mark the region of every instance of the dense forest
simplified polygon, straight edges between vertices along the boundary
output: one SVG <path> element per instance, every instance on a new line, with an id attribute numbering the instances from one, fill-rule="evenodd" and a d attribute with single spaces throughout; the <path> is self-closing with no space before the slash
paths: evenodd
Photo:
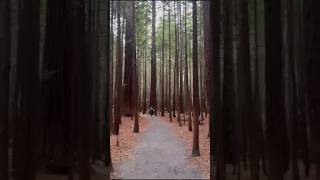
<path id="1" fill-rule="evenodd" d="M 130 133 L 148 137 L 141 127 L 144 117 L 152 128 L 163 128 L 159 135 L 169 142 L 168 136 L 160 119 L 168 117 L 169 125 L 188 129 L 182 133 L 188 137 L 191 148 L 186 157 L 194 159 L 205 156 L 201 148 L 203 129 L 207 128 L 206 139 L 210 139 L 210 179 L 223 180 L 236 179 L 301 180 L 308 179 L 313 180 L 320 179 L 320 85 L 319 81 L 320 73 L 320 0 L 197 0 L 174 1 L 72 0 L 0 0 L 0 180 L 6 180 L 65 179 L 73 180 L 110 179 L 110 173 L 120 168 L 113 165 L 111 138 L 116 137 L 116 146 L 121 147 L 124 124 L 129 122 Z M 169 159 L 166 163 L 172 165 L 176 159 Z M 154 152 L 161 160 L 161 153 Z M 167 152 L 176 152 L 168 147 Z"/>

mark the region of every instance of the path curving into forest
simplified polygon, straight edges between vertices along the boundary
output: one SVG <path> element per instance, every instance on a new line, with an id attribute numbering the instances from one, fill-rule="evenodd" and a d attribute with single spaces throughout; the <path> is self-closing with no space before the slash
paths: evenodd
<path id="1" fill-rule="evenodd" d="M 174 134 L 170 128 L 170 125 L 162 121 L 157 117 L 147 117 L 150 121 L 150 126 L 147 131 L 143 133 L 143 135 L 139 137 L 137 146 L 131 152 L 134 157 L 132 160 L 124 161 L 118 165 L 119 178 L 124 179 L 201 179 L 200 170 L 188 165 L 188 159 L 187 153 L 183 144 Z"/>

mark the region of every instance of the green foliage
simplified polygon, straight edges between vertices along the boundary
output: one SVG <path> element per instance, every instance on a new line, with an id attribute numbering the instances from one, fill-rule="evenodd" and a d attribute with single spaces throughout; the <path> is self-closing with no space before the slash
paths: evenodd
<path id="1" fill-rule="evenodd" d="M 175 39 L 175 15 L 179 22 L 178 10 L 176 6 L 176 2 L 162 1 L 158 1 L 157 6 L 157 16 L 158 16 L 156 24 L 156 34 L 157 62 L 159 62 L 162 47 L 163 27 L 164 25 L 164 43 L 165 59 L 166 61 L 169 57 L 168 51 L 171 49 L 171 58 L 174 59 Z M 136 36 L 136 40 L 137 58 L 139 59 L 144 58 L 144 49 L 147 48 L 147 60 L 150 64 L 151 52 L 151 34 L 152 12 L 152 1 L 136 1 L 135 4 Z M 187 8 L 186 19 L 187 27 L 188 51 L 188 57 L 192 57 L 192 50 L 191 52 L 192 45 L 191 41 L 192 37 L 192 5 L 189 1 L 185 2 L 181 1 L 181 25 L 180 30 L 182 40 L 181 41 L 181 47 L 184 55 L 185 37 L 185 17 L 184 8 L 185 3 L 187 3 Z M 203 23 L 202 18 L 202 14 L 199 13 L 198 22 L 198 27 L 201 27 Z M 170 30 L 171 41 L 169 44 L 169 9 L 171 13 Z M 122 11 L 126 10 L 126 4 L 121 2 Z M 114 31 L 116 28 L 116 21 L 113 21 L 114 25 Z M 198 6 L 200 13 L 200 3 Z M 125 12 L 121 15 L 125 17 Z M 163 15 L 163 9 L 164 11 L 164 18 Z"/>
<path id="2" fill-rule="evenodd" d="M 151 30 L 150 28 L 152 19 L 151 16 L 151 2 L 147 1 L 136 1 L 135 7 L 136 9 L 136 33 L 137 31 L 136 37 L 136 41 L 137 49 L 139 49 L 139 52 L 137 52 L 137 58 L 139 58 L 143 56 L 145 46 L 147 46 L 147 56 L 150 56 L 148 52 L 149 46 L 150 43 L 151 45 Z"/>

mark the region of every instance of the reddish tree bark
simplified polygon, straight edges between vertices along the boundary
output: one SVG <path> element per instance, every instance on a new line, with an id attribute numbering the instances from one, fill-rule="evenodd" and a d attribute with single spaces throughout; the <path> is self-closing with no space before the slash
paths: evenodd
<path id="1" fill-rule="evenodd" d="M 199 100 L 199 92 L 198 73 L 198 51 L 197 32 L 197 2 L 193 1 L 192 7 L 193 31 L 193 83 L 193 100 L 194 106 L 193 104 L 194 114 L 194 124 L 193 143 L 192 156 L 200 156 L 199 141 L 199 110 L 200 112 L 199 105 L 200 107 Z"/>
<path id="2" fill-rule="evenodd" d="M 0 3 L 0 44 L 0 100 L 1 98 L 0 105 L 0 179 L 5 180 L 9 180 L 8 157 L 9 140 L 8 129 L 9 128 L 8 124 L 9 118 L 8 114 L 9 108 L 9 83 L 10 61 L 10 4 L 10 0 L 1 0 Z"/>
<path id="3" fill-rule="evenodd" d="M 150 99 L 150 106 L 156 110 L 157 112 L 157 95 L 156 91 L 157 87 L 157 79 L 156 60 L 156 52 L 155 31 L 156 5 L 156 1 L 152 1 L 152 38 L 151 57 L 151 80 Z"/>

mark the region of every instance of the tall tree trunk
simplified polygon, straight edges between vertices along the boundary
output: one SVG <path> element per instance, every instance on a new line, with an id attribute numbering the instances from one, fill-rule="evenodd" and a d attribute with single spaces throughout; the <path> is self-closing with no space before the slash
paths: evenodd
<path id="1" fill-rule="evenodd" d="M 199 55 L 199 90 L 200 88 L 199 95 L 199 96 L 200 111 L 198 112 L 200 112 L 199 117 L 200 115 L 199 124 L 201 125 L 203 124 L 204 118 L 203 114 L 204 110 L 203 101 L 203 85 L 202 87 L 203 75 L 202 77 L 203 73 L 202 62 L 202 56 L 201 58 L 202 54 L 200 52 Z M 199 44 L 199 49 L 201 49 L 202 51 L 203 47 L 202 49 L 201 44 L 200 42 Z M 201 43 L 201 38 L 200 36 L 199 40 Z M 201 32 L 201 28 L 199 28 L 200 33 Z M 200 24 L 202 24 L 201 21 Z M 200 14 L 200 11 L 199 12 Z"/>
<path id="2" fill-rule="evenodd" d="M 179 5 L 178 9 L 179 15 L 179 54 L 180 52 L 179 59 L 179 91 L 178 95 L 179 93 L 178 99 L 179 97 L 179 108 L 178 112 L 179 112 L 178 116 L 179 122 L 179 126 L 182 127 L 182 120 L 181 113 L 183 113 L 183 76 L 182 69 L 183 63 L 182 52 L 182 24 L 181 7 L 181 2 L 183 1 L 181 1 L 177 4 Z"/>
<path id="3" fill-rule="evenodd" d="M 166 83 L 165 94 L 165 110 L 167 113 L 168 115 L 169 113 L 170 108 L 169 105 L 169 100 L 170 102 L 169 93 L 170 84 L 169 73 L 168 67 L 169 59 L 167 54 L 166 58 L 165 63 L 166 61 L 165 66 L 165 74 L 166 80 L 165 85 Z M 164 4 L 166 5 L 169 10 L 170 5 L 169 7 L 169 3 Z M 170 48 L 171 47 L 167 48 L 170 49 Z M 168 22 L 168 19 L 167 20 Z"/>
<path id="4" fill-rule="evenodd" d="M 74 2 L 79 5 L 76 9 L 76 13 L 78 17 L 77 23 L 78 27 L 77 33 L 79 36 L 77 40 L 78 43 L 77 48 L 80 55 L 76 69 L 77 77 L 76 81 L 78 89 L 77 90 L 77 101 L 78 125 L 78 160 L 79 180 L 90 180 L 91 178 L 90 161 L 89 163 L 90 155 L 90 142 L 92 126 L 90 122 L 92 122 L 92 116 L 94 104 L 92 93 L 94 86 L 92 79 L 94 78 L 92 70 L 94 64 L 91 59 L 94 55 L 95 52 L 90 49 L 92 41 L 92 34 L 93 29 L 91 29 L 94 22 L 93 19 L 88 19 L 87 18 L 88 22 L 85 21 L 86 10 L 85 9 L 85 2 L 82 0 L 77 0 Z M 92 15 L 89 10 L 88 15 Z M 95 8 L 90 11 L 95 11 Z M 90 0 L 89 3 L 93 3 Z"/>
<path id="5" fill-rule="evenodd" d="M 294 80 L 296 84 L 296 93 L 295 95 L 297 99 L 295 106 L 295 110 L 297 114 L 296 125 L 298 128 L 296 137 L 299 137 L 296 146 L 303 156 L 301 158 L 305 166 L 305 175 L 308 176 L 310 168 L 309 153 L 309 143 L 307 135 L 307 120 L 306 99 L 307 93 L 306 82 L 305 78 L 306 78 L 305 70 L 306 64 L 305 58 L 306 48 L 305 44 L 306 40 L 305 31 L 305 27 L 303 18 L 304 8 L 303 1 L 299 0 L 294 0 L 293 5 L 293 14 L 298 14 L 298 21 L 294 25 L 294 42 L 293 51 L 296 58 L 294 62 L 295 79 Z M 292 20 L 296 20 L 293 17 Z M 294 136 L 293 139 L 297 139 Z"/>
<path id="6" fill-rule="evenodd" d="M 0 179 L 5 180 L 9 180 L 9 170 L 8 165 L 9 161 L 8 156 L 9 156 L 8 152 L 9 144 L 9 125 L 8 127 L 9 118 L 8 114 L 9 110 L 9 83 L 10 61 L 10 29 L 10 0 L 1 0 L 0 3 L 0 62 L 0 100 L 1 98 L 0 107 Z"/>
<path id="7" fill-rule="evenodd" d="M 132 87 L 133 99 L 133 108 L 134 124 L 133 131 L 134 133 L 138 133 L 139 131 L 139 121 L 138 110 L 139 104 L 138 100 L 139 88 L 138 78 L 139 80 L 137 69 L 136 47 L 136 39 L 135 34 L 136 36 L 135 21 L 136 23 L 135 16 L 135 1 L 131 1 L 130 4 L 131 7 L 129 12 L 130 14 L 131 27 L 130 30 L 132 32 L 131 41 L 130 48 L 132 52 L 132 56 L 131 58 L 133 62 L 132 70 L 133 72 L 133 83 Z"/>
<path id="8" fill-rule="evenodd" d="M 193 99 L 194 105 L 193 104 L 194 114 L 194 124 L 193 139 L 193 143 L 192 156 L 200 156 L 199 141 L 199 92 L 198 73 L 198 51 L 197 32 L 197 3 L 196 1 L 192 1 L 193 5 L 192 9 L 193 29 L 193 83 L 193 91 L 194 91 L 193 95 Z"/>
<path id="9" fill-rule="evenodd" d="M 171 80 L 171 63 L 172 65 L 171 58 L 171 8 L 169 5 L 168 12 L 169 10 L 168 15 L 168 26 L 170 27 L 168 27 L 169 48 L 168 56 L 169 56 L 168 60 L 169 64 L 169 93 L 169 108 L 168 113 L 169 111 L 169 118 L 171 123 L 172 121 L 172 99 L 171 92 L 172 88 L 171 85 L 172 85 Z"/>
<path id="10" fill-rule="evenodd" d="M 143 105 L 144 103 L 143 107 L 144 105 L 143 110 L 143 114 L 145 114 L 147 110 L 147 43 L 146 41 L 147 37 L 147 33 L 145 33 L 145 38 L 144 53 L 144 90 Z"/>
<path id="11" fill-rule="evenodd" d="M 234 72 L 235 74 L 232 55 L 232 11 L 233 7 L 232 4 L 233 0 L 225 0 L 223 3 L 223 40 L 224 44 L 223 51 L 223 87 L 222 85 L 223 91 L 223 118 L 224 122 L 223 129 L 223 134 L 225 158 L 225 164 L 230 163 L 234 164 L 235 162 L 234 156 L 236 152 L 235 149 L 235 144 L 233 140 L 234 138 L 234 128 L 233 124 L 235 123 L 235 105 L 234 101 L 235 97 L 234 90 Z"/>
<path id="12" fill-rule="evenodd" d="M 320 1 L 310 0 L 308 1 L 304 1 L 305 20 L 306 30 L 305 32 L 306 36 L 306 51 L 305 53 L 307 56 L 306 68 L 307 72 L 307 82 L 308 96 L 310 119 L 309 118 L 310 142 L 310 157 L 312 161 L 319 162 L 320 157 L 319 153 L 320 151 L 320 134 L 319 129 L 320 125 L 319 121 L 320 113 L 320 101 L 319 94 L 320 86 L 318 82 L 320 62 L 320 58 L 319 54 L 320 50 L 320 42 L 318 33 L 320 29 L 320 25 L 319 23 L 320 19 L 320 15 L 318 11 Z M 318 162 L 315 167 L 316 169 L 316 179 L 320 179 L 320 166 Z"/>
<path id="13" fill-rule="evenodd" d="M 210 58 L 212 58 L 210 46 L 210 40 L 211 36 L 210 31 L 210 7 L 210 2 L 204 1 L 203 2 L 203 21 L 204 47 L 204 63 L 205 67 L 204 72 L 205 76 L 204 80 L 205 84 L 206 99 L 205 100 L 208 106 L 208 109 L 210 109 L 210 105 L 209 103 L 211 94 L 210 89 L 209 81 L 210 75 L 209 73 L 210 69 L 209 70 L 210 64 Z M 211 121 L 209 119 L 209 126 L 208 137 L 210 137 L 210 125 Z M 211 117 L 212 114 L 209 113 Z"/>
<path id="14" fill-rule="evenodd" d="M 108 87 L 107 89 L 106 87 L 106 99 L 110 101 L 113 99 L 113 76 L 110 75 L 113 74 L 113 44 L 113 19 L 114 5 L 113 1 L 107 0 L 106 5 L 107 12 L 106 21 L 107 26 L 106 27 L 107 34 L 106 43 L 106 71 L 107 79 L 105 83 L 105 85 L 107 85 L 111 84 L 110 88 L 110 92 Z M 104 151 L 105 156 L 104 163 L 106 167 L 107 167 L 109 171 L 112 170 L 112 161 L 111 157 L 110 140 L 110 129 L 111 131 L 110 125 L 114 123 L 112 123 L 113 119 L 111 114 L 112 114 L 113 107 L 112 109 L 112 103 L 106 103 L 106 108 L 105 106 L 106 114 L 106 119 L 104 123 L 104 127 L 103 127 L 106 132 L 104 137 L 106 145 Z M 112 28 L 110 30 L 110 4 L 111 2 L 112 9 L 111 22 L 111 26 Z M 110 36 L 107 35 L 112 33 L 111 37 L 112 41 L 109 41 Z"/>
<path id="15" fill-rule="evenodd" d="M 175 37 L 175 41 L 174 39 L 175 45 L 175 51 L 174 68 L 173 66 L 174 72 L 174 79 L 173 86 L 174 84 L 173 91 L 173 110 L 172 108 L 173 113 L 173 117 L 176 117 L 176 104 L 177 104 L 176 100 L 177 94 L 176 95 L 177 89 L 177 52 L 178 54 L 177 46 L 178 42 L 177 35 L 177 15 L 176 10 L 177 12 L 176 3 L 177 3 L 175 0 L 174 5 L 174 10 L 175 10 L 174 14 L 174 18 L 175 32 L 174 30 Z"/>
<path id="16" fill-rule="evenodd" d="M 110 21 L 111 28 L 110 27 L 109 30 L 111 29 L 110 33 L 111 38 L 110 41 L 109 45 L 110 49 L 110 62 L 109 73 L 106 74 L 109 75 L 110 75 L 109 81 L 110 81 L 109 85 L 110 89 L 109 102 L 110 114 L 109 118 L 110 128 L 108 129 L 112 129 L 113 125 L 114 113 L 113 109 L 114 105 L 114 60 L 113 56 L 114 52 L 114 38 L 113 27 L 114 21 L 113 23 L 114 15 L 114 10 L 115 12 L 114 3 L 115 5 L 114 1 L 110 1 L 111 5 L 111 23 Z M 109 43 L 107 42 L 106 42 L 107 44 Z M 109 133 L 110 135 L 112 134 L 110 133 Z M 108 1 L 107 4 L 109 3 Z M 107 90 L 108 92 L 108 87 Z M 106 52 L 108 52 L 107 50 Z"/>
<path id="17" fill-rule="evenodd" d="M 242 116 L 243 120 L 247 126 L 248 151 L 249 161 L 250 159 L 250 164 L 251 180 L 259 180 L 259 170 L 258 147 L 258 132 L 259 128 L 258 126 L 259 122 L 258 119 L 254 119 L 252 111 L 253 107 L 252 79 L 251 71 L 250 69 L 251 65 L 250 54 L 249 33 L 249 29 L 248 0 L 241 0 L 240 3 L 240 43 L 239 48 L 240 46 L 239 52 L 240 56 L 239 63 L 239 68 L 240 76 L 243 77 L 241 81 L 241 85 L 243 88 L 243 98 L 241 98 L 243 110 L 242 112 L 243 114 Z"/>
<path id="18" fill-rule="evenodd" d="M 288 149 L 286 136 L 287 130 L 285 119 L 285 115 L 283 89 L 284 88 L 283 81 L 283 66 L 282 45 L 281 2 L 277 0 L 265 0 L 265 26 L 266 48 L 266 130 L 268 154 L 268 178 L 271 180 L 282 180 L 284 173 L 288 167 Z"/>
<path id="19" fill-rule="evenodd" d="M 192 106 L 190 106 L 192 102 L 191 99 L 191 97 L 189 89 L 189 81 L 188 77 L 189 73 L 188 68 L 188 47 L 187 30 L 187 2 L 186 0 L 184 5 L 185 25 L 185 81 L 186 99 L 186 110 L 188 114 L 188 130 L 191 131 L 192 131 L 192 123 L 191 114 Z"/>
<path id="20" fill-rule="evenodd" d="M 99 41 L 100 23 L 99 25 L 100 17 L 100 5 L 99 0 L 93 0 L 94 5 L 93 8 L 92 16 L 93 20 L 91 36 L 91 48 L 92 46 L 91 54 L 92 60 L 93 58 L 92 65 L 92 76 L 93 90 L 92 88 L 93 106 L 92 117 L 93 121 L 90 121 L 91 123 L 92 128 L 91 128 L 89 133 L 91 138 L 95 140 L 91 142 L 91 147 L 89 148 L 91 152 L 92 160 L 95 161 L 101 159 L 101 155 L 102 151 L 101 152 L 100 135 L 101 113 L 100 108 L 101 110 L 101 105 L 100 101 L 102 88 L 101 85 L 101 73 L 99 70 L 99 66 L 101 66 L 101 63 L 99 51 L 100 45 Z"/>
<path id="21" fill-rule="evenodd" d="M 222 112 L 221 91 L 221 61 L 220 57 L 221 47 L 221 32 L 220 34 L 221 26 L 220 20 L 221 16 L 221 0 L 212 0 L 210 6 L 210 16 L 213 21 L 210 27 L 212 33 L 211 40 L 211 46 L 209 46 L 213 48 L 213 61 L 210 67 L 213 68 L 213 75 L 210 80 L 211 84 L 210 89 L 212 89 L 213 95 L 211 98 L 210 112 L 212 112 L 210 118 L 212 129 L 212 136 L 211 140 L 214 143 L 210 143 L 210 149 L 213 149 L 210 152 L 210 157 L 213 161 L 213 167 L 210 173 L 210 178 L 213 179 L 225 180 L 225 173 L 224 169 L 225 165 L 224 159 L 224 150 L 223 131 L 224 133 L 223 126 Z"/>
<path id="22" fill-rule="evenodd" d="M 9 85 L 10 83 L 9 94 L 9 126 L 9 137 L 12 141 L 14 138 L 15 122 L 17 122 L 18 116 L 18 92 L 17 71 L 17 45 L 18 37 L 17 39 L 18 28 L 19 4 L 17 3 L 13 3 L 13 1 L 9 1 L 12 3 L 10 3 L 11 7 L 10 6 L 11 13 L 10 20 L 12 24 L 10 32 L 10 36 L 12 38 L 11 43 L 12 49 L 10 67 L 10 80 Z M 15 167 L 15 162 L 19 162 L 15 160 L 16 156 L 12 155 L 12 161 L 11 159 L 12 164 L 11 166 L 13 170 Z M 12 150 L 12 154 L 17 154 L 15 152 L 14 144 L 11 144 Z M 4 22 L 6 21 L 1 21 Z"/>
<path id="23" fill-rule="evenodd" d="M 252 104 L 254 111 L 253 119 L 254 119 L 255 123 L 254 132 L 256 136 L 256 137 L 253 138 L 256 147 L 252 150 L 256 151 L 254 155 L 252 160 L 260 162 L 259 161 L 260 158 L 263 158 L 264 141 L 262 127 L 262 116 L 261 105 L 260 78 L 260 70 L 259 65 L 260 67 L 261 58 L 258 53 L 258 21 L 257 8 L 258 10 L 257 4 L 257 0 L 254 0 L 254 35 L 255 33 L 254 42 L 254 58 L 255 67 L 254 69 L 255 75 L 253 93 L 253 97 Z M 261 175 L 259 173 L 260 169 L 259 164 L 256 164 L 256 168 L 255 170 L 258 177 Z"/>
<path id="24" fill-rule="evenodd" d="M 204 95 L 203 78 L 203 64 L 204 58 L 203 39 L 203 18 L 201 15 L 204 13 L 202 12 L 201 12 L 203 8 L 202 7 L 202 3 L 199 3 L 198 12 L 199 10 L 198 16 L 200 25 L 198 26 L 199 36 L 198 40 L 199 40 L 198 46 L 201 51 L 199 51 L 199 91 L 200 89 L 199 93 L 200 115 L 199 113 L 200 118 L 199 121 L 201 125 L 203 124 L 204 120 L 204 116 L 205 108 Z"/>
<path id="25" fill-rule="evenodd" d="M 156 74 L 157 76 L 156 63 L 156 36 L 155 30 L 156 12 L 156 2 L 154 1 L 152 1 L 152 38 L 151 57 L 151 80 L 150 99 L 150 106 L 156 110 L 157 113 L 157 96 L 156 91 L 157 87 L 157 79 Z"/>
<path id="26" fill-rule="evenodd" d="M 121 11 L 120 6 L 120 1 L 118 1 L 117 4 L 117 49 L 117 61 L 116 68 L 115 93 L 115 98 L 114 119 L 113 134 L 118 135 L 119 135 L 119 125 L 121 121 L 121 102 L 122 96 L 121 98 L 122 90 L 122 65 L 123 67 L 122 58 L 122 49 L 121 36 L 122 32 L 121 31 L 120 12 Z"/>
<path id="27" fill-rule="evenodd" d="M 17 68 L 18 86 L 20 97 L 20 116 L 15 124 L 15 129 L 14 146 L 16 154 L 15 155 L 16 164 L 14 180 L 34 180 L 35 178 L 35 126 L 38 120 L 37 114 L 38 110 L 39 78 L 39 59 L 40 17 L 40 4 L 39 0 L 28 1 L 24 0 L 19 3 L 25 4 L 19 8 L 19 21 L 18 44 L 18 64 Z"/>
<path id="28" fill-rule="evenodd" d="M 181 3 L 179 2 L 177 2 L 178 16 L 177 14 L 178 22 L 176 26 L 177 28 L 177 47 L 177 54 L 176 56 L 177 60 L 176 64 L 177 82 L 177 91 L 176 95 L 177 101 L 176 99 L 177 107 L 177 120 L 179 124 L 180 128 L 182 126 L 181 119 L 181 106 L 180 99 L 181 101 L 180 85 L 181 87 L 180 80 L 181 78 L 180 73 L 181 75 L 180 71 L 181 63 L 180 65 L 181 59 L 180 60 L 181 47 L 180 49 L 181 43 L 180 31 L 181 25 L 181 17 L 180 19 L 181 11 Z"/>
<path id="29" fill-rule="evenodd" d="M 191 107 L 191 116 L 193 116 L 193 98 L 192 100 L 193 96 L 193 76 L 192 78 L 193 73 L 192 60 L 193 59 L 189 60 L 188 65 L 190 71 L 189 76 L 189 90 L 191 102 L 190 101 Z M 191 44 L 193 43 L 191 40 L 191 43 L 189 40 L 188 45 L 189 52 L 192 52 L 192 48 Z M 188 39 L 191 39 L 192 40 L 192 30 L 191 33 L 189 33 Z"/>
<path id="30" fill-rule="evenodd" d="M 253 118 L 256 119 L 257 125 L 255 132 L 257 132 L 256 143 L 257 148 L 256 150 L 259 155 L 259 158 L 262 158 L 264 146 L 264 141 L 262 125 L 262 119 L 261 102 L 262 94 L 260 91 L 261 86 L 260 79 L 260 70 L 259 65 L 260 67 L 261 58 L 259 55 L 258 50 L 259 46 L 258 45 L 258 37 L 259 39 L 258 32 L 258 19 L 257 15 L 258 9 L 257 5 L 257 0 L 254 0 L 254 24 L 255 28 L 254 32 L 255 36 L 254 35 L 255 41 L 254 40 L 255 48 L 254 46 L 255 68 L 255 77 L 254 81 L 255 81 L 254 85 L 255 85 L 254 89 L 253 102 L 254 114 Z"/>
<path id="31" fill-rule="evenodd" d="M 134 35 L 132 29 L 133 25 L 131 9 L 133 8 L 131 3 L 126 3 L 126 8 L 128 12 L 126 12 L 126 24 L 125 45 L 125 62 L 124 67 L 125 65 L 124 74 L 123 95 L 123 105 L 122 109 L 123 111 L 123 115 L 130 116 L 135 116 L 132 114 L 133 110 L 133 98 L 134 98 L 132 93 L 133 85 L 133 70 L 135 69 L 132 69 L 133 65 L 133 51 L 132 47 L 133 39 Z"/>
<path id="32" fill-rule="evenodd" d="M 293 18 L 294 9 L 294 2 L 290 1 L 285 1 L 284 7 L 287 12 L 284 22 L 285 22 L 286 34 L 284 34 L 286 41 L 282 44 L 284 44 L 284 50 L 286 51 L 284 61 L 284 69 L 286 101 L 286 119 L 288 126 L 289 145 L 290 155 L 290 159 L 291 175 L 293 180 L 299 180 L 299 174 L 297 154 L 297 118 L 299 109 L 297 104 L 297 90 L 296 77 L 297 73 L 295 69 L 295 64 L 297 60 L 298 56 L 297 51 L 298 53 L 299 49 L 295 49 L 297 41 L 296 40 L 295 33 L 297 29 L 296 26 L 294 26 L 296 19 Z"/>
<path id="33" fill-rule="evenodd" d="M 164 61 L 165 57 L 164 59 L 164 25 L 165 27 L 164 22 L 165 22 L 164 19 L 165 19 L 164 12 L 164 1 L 163 3 L 163 7 L 162 12 L 163 10 L 162 19 L 163 17 L 162 26 L 163 26 L 162 29 L 162 51 L 161 68 L 161 116 L 164 116 L 164 108 L 165 104 L 164 100 L 165 102 L 164 89 Z"/>
<path id="34" fill-rule="evenodd" d="M 53 143 L 52 150 L 48 155 L 52 157 L 53 160 L 51 164 L 55 164 L 68 156 L 68 151 L 66 147 L 67 145 L 68 129 L 69 119 L 65 119 L 68 115 L 67 108 L 65 105 L 69 99 L 66 93 L 68 92 L 68 81 L 67 74 L 70 67 L 70 60 L 67 55 L 69 52 L 68 46 L 70 39 L 68 39 L 69 32 L 68 31 L 68 20 L 66 16 L 68 9 L 67 5 L 62 5 L 60 1 L 56 1 L 48 0 L 47 4 L 46 27 L 43 57 L 42 74 L 44 77 L 42 82 L 43 86 L 45 106 L 44 110 L 45 112 L 46 126 L 48 126 L 48 133 Z"/>

